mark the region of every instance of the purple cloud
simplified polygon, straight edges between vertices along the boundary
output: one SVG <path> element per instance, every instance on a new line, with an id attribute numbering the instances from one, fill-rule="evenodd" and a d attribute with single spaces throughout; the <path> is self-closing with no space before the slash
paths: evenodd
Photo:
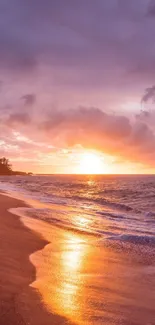
<path id="1" fill-rule="evenodd" d="M 24 124 L 29 124 L 31 122 L 31 118 L 30 118 L 29 114 L 25 113 L 12 113 L 6 120 L 6 122 L 5 120 L 6 125 L 11 126 L 21 124 L 26 125 Z"/>
<path id="2" fill-rule="evenodd" d="M 35 94 L 25 94 L 27 95 L 24 95 L 20 98 L 23 100 L 24 100 L 25 107 L 26 106 L 31 106 L 36 102 L 36 98 Z"/>
<path id="3" fill-rule="evenodd" d="M 30 74 L 32 68 L 43 64 L 47 64 L 51 67 L 72 69 L 75 84 L 77 83 L 75 71 L 80 70 L 80 81 L 89 84 L 105 85 L 109 83 L 113 86 L 112 83 L 118 84 L 118 78 L 125 78 L 125 74 L 135 70 L 139 74 L 138 69 L 141 69 L 140 73 L 145 73 L 145 69 L 149 68 L 148 63 L 155 68 L 154 57 L 154 49 L 152 40 L 154 36 L 154 24 L 145 15 L 148 9 L 149 1 L 140 0 L 128 2 L 127 1 L 105 0 L 88 1 L 76 0 L 73 2 L 69 0 L 65 1 L 65 4 L 62 0 L 56 1 L 24 1 L 14 0 L 13 4 L 10 0 L 6 1 L 2 0 L 3 9 L 0 14 L 1 23 L 0 34 L 0 54 L 1 62 L 7 68 L 29 69 Z M 73 84 L 73 78 L 67 81 Z M 94 83 L 94 76 L 98 76 L 97 77 Z M 65 72 L 66 82 L 67 76 Z M 134 79 L 134 72 L 132 76 Z"/>
<path id="4" fill-rule="evenodd" d="M 150 100 L 153 100 L 151 101 L 155 102 L 155 86 L 151 86 L 153 87 L 146 88 L 145 93 L 142 98 L 141 101 L 141 102 L 145 104 L 146 103 Z"/>
<path id="5" fill-rule="evenodd" d="M 91 0 L 87 1 L 79 0 L 54 0 L 2 0 L 0 6 L 0 72 L 3 85 L 0 89 L 1 93 L 1 123 L 11 130 L 23 131 L 33 139 L 40 141 L 40 137 L 47 138 L 50 143 L 64 144 L 70 146 L 78 144 L 88 147 L 93 147 L 134 160 L 145 160 L 150 163 L 154 157 L 154 129 L 155 115 L 154 110 L 144 109 L 140 112 L 136 107 L 132 112 L 133 118 L 126 108 L 138 103 L 143 89 L 147 89 L 142 98 L 142 104 L 154 103 L 155 97 L 155 86 L 147 87 L 155 84 L 155 49 L 154 45 L 155 23 L 154 17 L 155 7 L 155 2 L 148 0 Z M 33 112 L 26 113 L 26 109 L 33 106 Z M 71 107 L 77 107 L 81 105 L 84 107 L 77 109 L 67 109 Z M 103 107 L 103 109 L 91 108 L 85 107 Z M 22 98 L 24 105 L 21 104 L 20 98 Z"/>

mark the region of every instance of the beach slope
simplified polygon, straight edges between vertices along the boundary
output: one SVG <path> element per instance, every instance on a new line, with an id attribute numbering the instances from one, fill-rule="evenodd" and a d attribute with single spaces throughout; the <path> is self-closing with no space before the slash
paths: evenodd
<path id="1" fill-rule="evenodd" d="M 29 258 L 30 254 L 44 247 L 48 243 L 39 236 L 39 235 L 25 227 L 21 222 L 19 217 L 8 212 L 8 208 L 14 208 L 27 206 L 22 202 L 4 195 L 0 195 L 0 262 L 0 324 L 10 325 L 24 325 L 28 324 L 31 325 L 66 324 L 66 319 L 50 313 L 48 313 L 43 304 L 37 291 L 29 285 L 35 280 L 35 274 L 36 272 L 34 266 L 30 263 Z"/>

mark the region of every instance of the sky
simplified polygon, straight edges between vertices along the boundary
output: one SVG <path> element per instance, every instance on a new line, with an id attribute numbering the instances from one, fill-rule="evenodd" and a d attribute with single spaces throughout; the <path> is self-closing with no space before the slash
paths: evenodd
<path id="1" fill-rule="evenodd" d="M 103 173 L 155 173 L 155 0 L 26 0 L 0 0 L 0 7 L 0 155 L 8 157 L 11 161 L 15 169 L 37 173 L 74 173 L 78 172 L 82 156 L 91 152 L 101 160 L 103 165 Z"/>

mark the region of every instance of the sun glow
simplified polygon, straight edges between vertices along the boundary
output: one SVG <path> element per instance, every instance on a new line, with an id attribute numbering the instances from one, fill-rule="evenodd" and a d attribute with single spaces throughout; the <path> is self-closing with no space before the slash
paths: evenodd
<path id="1" fill-rule="evenodd" d="M 103 159 L 98 153 L 88 152 L 89 153 L 85 153 L 80 157 L 79 168 L 79 173 L 82 174 L 103 174 L 105 171 L 104 166 Z"/>

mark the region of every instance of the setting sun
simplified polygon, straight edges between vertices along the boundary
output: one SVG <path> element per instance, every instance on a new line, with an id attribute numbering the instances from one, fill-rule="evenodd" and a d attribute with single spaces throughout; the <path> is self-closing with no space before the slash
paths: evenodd
<path id="1" fill-rule="evenodd" d="M 104 168 L 103 161 L 100 155 L 96 153 L 95 153 L 90 152 L 82 154 L 82 155 L 80 159 L 79 169 L 79 173 L 84 174 L 103 174 L 104 172 Z"/>

